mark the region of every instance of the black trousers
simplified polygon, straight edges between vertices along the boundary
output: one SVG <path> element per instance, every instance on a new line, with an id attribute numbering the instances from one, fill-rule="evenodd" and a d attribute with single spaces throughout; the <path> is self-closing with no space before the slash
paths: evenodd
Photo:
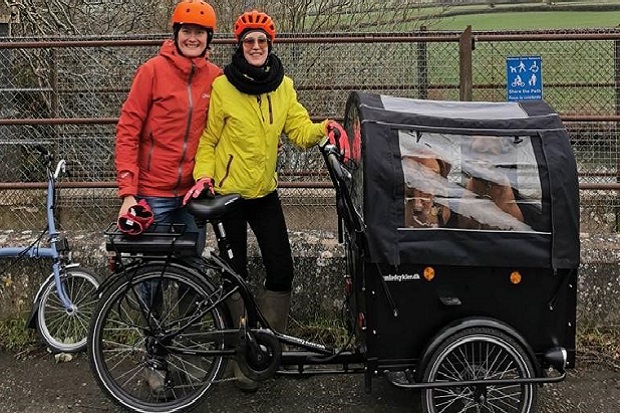
<path id="1" fill-rule="evenodd" d="M 272 291 L 287 292 L 291 290 L 294 275 L 291 249 L 286 225 L 281 203 L 277 190 L 261 198 L 241 200 L 239 209 L 238 207 L 222 221 L 233 253 L 232 266 L 238 272 L 247 280 L 248 275 L 247 264 L 247 233 L 248 223 L 256 237 L 266 271 L 266 277 L 265 288 Z"/>

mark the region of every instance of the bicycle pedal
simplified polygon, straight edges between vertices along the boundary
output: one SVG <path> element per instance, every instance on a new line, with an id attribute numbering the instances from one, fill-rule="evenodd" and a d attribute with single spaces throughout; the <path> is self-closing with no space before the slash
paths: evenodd
<path id="1" fill-rule="evenodd" d="M 247 328 L 247 324 L 245 322 L 245 318 L 241 318 L 239 329 L 239 341 L 240 345 L 238 346 L 243 348 L 249 345 L 254 345 L 256 341 L 253 336 L 253 333 Z"/>

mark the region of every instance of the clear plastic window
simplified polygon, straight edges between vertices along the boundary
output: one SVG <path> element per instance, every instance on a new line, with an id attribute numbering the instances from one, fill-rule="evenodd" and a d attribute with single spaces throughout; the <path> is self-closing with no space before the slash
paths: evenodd
<path id="1" fill-rule="evenodd" d="M 399 140 L 404 176 L 404 222 L 406 228 L 454 228 L 470 230 L 533 231 L 545 230 L 542 217 L 542 193 L 539 171 L 530 136 L 502 136 L 456 135 L 399 131 Z"/>

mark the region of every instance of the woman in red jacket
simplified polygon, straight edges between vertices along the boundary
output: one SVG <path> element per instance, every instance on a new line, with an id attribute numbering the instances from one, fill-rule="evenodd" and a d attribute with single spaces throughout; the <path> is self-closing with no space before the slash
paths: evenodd
<path id="1" fill-rule="evenodd" d="M 119 217 L 123 215 L 140 200 L 145 200 L 153 212 L 156 223 L 184 223 L 187 231 L 199 232 L 195 222 L 183 205 L 183 197 L 194 183 L 192 175 L 195 155 L 200 137 L 206 123 L 212 83 L 222 72 L 221 68 L 208 61 L 208 52 L 215 28 L 216 18 L 213 8 L 202 0 L 183 0 L 176 7 L 172 16 L 173 38 L 164 42 L 157 56 L 144 63 L 137 71 L 127 98 L 123 105 L 116 132 L 115 160 L 119 195 L 122 199 Z M 204 230 L 202 236 L 199 254 L 204 247 Z"/>
<path id="2" fill-rule="evenodd" d="M 221 69 L 208 61 L 208 52 L 215 28 L 216 18 L 213 8 L 202 0 L 183 0 L 175 8 L 172 17 L 173 38 L 164 42 L 157 56 L 150 59 L 137 70 L 128 96 L 123 105 L 116 132 L 115 159 L 119 196 L 123 199 L 118 218 L 122 217 L 137 204 L 146 202 L 152 211 L 155 223 L 171 223 L 186 224 L 185 232 L 199 232 L 197 255 L 201 254 L 205 244 L 205 231 L 198 228 L 194 219 L 183 205 L 183 197 L 194 183 L 193 175 L 194 159 L 200 137 L 206 123 L 212 84 L 213 80 L 222 73 Z M 146 358 L 142 375 L 154 397 L 168 397 L 170 389 L 166 382 L 166 372 L 157 361 Z M 155 281 L 142 283 L 139 287 L 144 301 L 150 305 L 149 310 L 158 315 L 161 305 L 162 287 Z M 178 311 L 185 313 L 191 310 L 194 294 L 180 284 Z M 204 374 L 204 370 L 189 373 L 196 381 Z M 187 357 L 183 366 L 200 365 L 200 359 L 191 364 Z"/>

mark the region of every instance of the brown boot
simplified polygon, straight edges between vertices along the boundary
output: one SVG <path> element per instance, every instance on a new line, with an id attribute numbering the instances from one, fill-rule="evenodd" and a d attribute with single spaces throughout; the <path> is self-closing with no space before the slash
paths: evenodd
<path id="1" fill-rule="evenodd" d="M 285 334 L 287 329 L 289 311 L 291 302 L 291 292 L 280 292 L 265 290 L 262 297 L 261 310 L 264 316 L 272 329 L 280 333 Z"/>
<path id="2" fill-rule="evenodd" d="M 285 335 L 287 331 L 288 318 L 291 301 L 291 292 L 280 292 L 265 290 L 261 301 L 261 311 L 272 329 Z M 282 352 L 289 351 L 288 346 L 282 343 Z M 288 366 L 280 366 L 285 370 L 291 368 Z"/>
<path id="3" fill-rule="evenodd" d="M 235 379 L 235 385 L 242 391 L 248 393 L 253 393 L 257 391 L 258 387 L 258 382 L 246 377 L 241 370 L 236 360 L 230 358 L 230 364 L 232 368 Z M 239 294 L 235 293 L 228 299 L 226 303 L 229 309 L 233 325 L 233 327 L 238 328 L 241 317 L 243 317 L 245 313 L 245 308 L 243 300 Z"/>
<path id="4" fill-rule="evenodd" d="M 245 316 L 245 308 L 243 300 L 239 293 L 236 293 L 230 296 L 226 302 L 230 313 L 233 327 L 237 328 L 239 327 L 240 319 Z"/>

